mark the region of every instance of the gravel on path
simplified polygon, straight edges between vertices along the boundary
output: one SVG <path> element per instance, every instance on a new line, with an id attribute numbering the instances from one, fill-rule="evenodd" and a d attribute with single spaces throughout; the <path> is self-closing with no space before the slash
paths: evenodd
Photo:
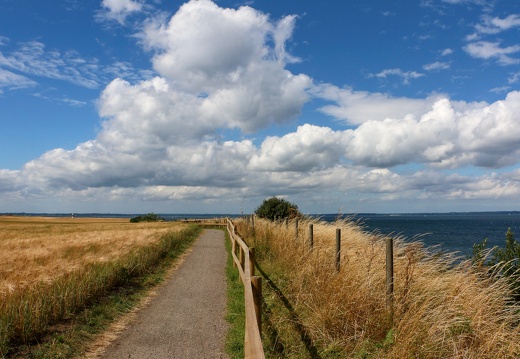
<path id="1" fill-rule="evenodd" d="M 105 351 L 102 358 L 112 359 L 171 358 L 185 359 L 198 358 L 225 358 L 224 343 L 228 325 L 225 320 L 226 302 L 226 282 L 225 269 L 227 254 L 225 247 L 224 231 L 211 229 L 204 232 L 195 243 L 191 252 L 169 280 L 160 288 L 159 292 L 149 305 L 138 313 L 134 321 Z"/>

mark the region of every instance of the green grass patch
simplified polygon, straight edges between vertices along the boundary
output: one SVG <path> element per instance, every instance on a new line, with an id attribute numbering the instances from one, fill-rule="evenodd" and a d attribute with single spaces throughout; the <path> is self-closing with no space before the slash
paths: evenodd
<path id="1" fill-rule="evenodd" d="M 50 285 L 41 285 L 33 290 L 0 303 L 0 358 L 73 358 L 81 355 L 95 336 L 107 329 L 110 324 L 136 306 L 149 290 L 162 281 L 168 269 L 176 258 L 190 247 L 201 231 L 200 226 L 191 226 L 184 230 L 163 235 L 158 243 L 136 250 L 116 262 L 92 265 L 83 270 L 76 271 L 60 278 Z"/>
<path id="2" fill-rule="evenodd" d="M 226 240 L 226 247 L 228 255 L 226 270 L 227 282 L 228 286 L 227 293 L 227 309 L 226 320 L 230 323 L 230 327 L 226 337 L 226 351 L 230 358 L 233 359 L 244 358 L 245 317 L 244 290 L 242 282 L 240 279 L 238 269 L 233 266 L 233 258 L 231 254 L 231 245 L 228 232 L 225 230 Z"/>

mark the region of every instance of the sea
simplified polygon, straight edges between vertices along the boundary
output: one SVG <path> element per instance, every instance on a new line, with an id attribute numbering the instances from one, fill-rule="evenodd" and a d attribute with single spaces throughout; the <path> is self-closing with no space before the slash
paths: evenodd
<path id="1" fill-rule="evenodd" d="M 505 245 L 506 232 L 510 228 L 516 239 L 520 241 L 520 211 L 512 211 L 510 212 L 476 212 L 434 213 L 388 214 L 361 213 L 342 216 L 359 222 L 366 231 L 379 233 L 383 235 L 399 236 L 406 241 L 421 241 L 428 247 L 432 247 L 437 251 L 453 253 L 462 258 L 472 255 L 473 244 L 482 242 L 486 237 L 488 241 L 488 248 Z M 240 215 L 234 214 L 158 214 L 168 221 L 181 220 L 187 218 L 205 218 L 226 217 L 235 218 Z M 138 214 L 90 213 L 75 213 L 74 217 L 130 218 Z M 72 217 L 71 213 L 16 213 L 15 215 L 66 217 Z M 310 216 L 320 218 L 325 221 L 333 222 L 338 218 L 338 214 L 318 214 Z"/>
<path id="2" fill-rule="evenodd" d="M 421 241 L 428 247 L 433 247 L 436 251 L 454 253 L 461 258 L 467 258 L 473 254 L 473 244 L 482 242 L 487 237 L 487 249 L 497 246 L 501 247 L 505 246 L 506 233 L 510 227 L 516 239 L 520 241 L 520 211 L 506 212 L 428 213 L 398 214 L 357 214 L 353 216 L 345 216 L 358 221 L 367 231 L 380 233 L 384 235 L 398 236 L 407 241 Z M 323 220 L 333 222 L 339 215 L 323 215 Z"/>

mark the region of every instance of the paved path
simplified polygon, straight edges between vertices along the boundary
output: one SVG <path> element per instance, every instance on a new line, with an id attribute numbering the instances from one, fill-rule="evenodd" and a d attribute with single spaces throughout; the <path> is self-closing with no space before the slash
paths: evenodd
<path id="1" fill-rule="evenodd" d="M 226 281 L 225 272 L 226 254 L 224 239 L 224 232 L 219 230 L 205 230 L 181 266 L 161 289 L 149 306 L 139 312 L 134 323 L 122 333 L 120 337 L 107 348 L 102 358 L 108 359 L 175 358 L 181 359 L 224 358 L 224 339 L 227 329 L 227 324 L 224 319 L 226 306 Z"/>

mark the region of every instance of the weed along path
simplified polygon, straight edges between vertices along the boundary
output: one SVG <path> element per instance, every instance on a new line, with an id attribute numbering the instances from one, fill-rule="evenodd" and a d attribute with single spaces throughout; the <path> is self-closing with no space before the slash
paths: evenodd
<path id="1" fill-rule="evenodd" d="M 159 290 L 157 295 L 146 308 L 142 309 L 133 321 L 110 346 L 106 348 L 101 358 L 119 359 L 164 358 L 225 358 L 224 343 L 227 326 L 225 319 L 226 301 L 226 284 L 225 269 L 227 254 L 224 240 L 224 231 L 209 229 L 203 232 L 182 264 Z"/>

